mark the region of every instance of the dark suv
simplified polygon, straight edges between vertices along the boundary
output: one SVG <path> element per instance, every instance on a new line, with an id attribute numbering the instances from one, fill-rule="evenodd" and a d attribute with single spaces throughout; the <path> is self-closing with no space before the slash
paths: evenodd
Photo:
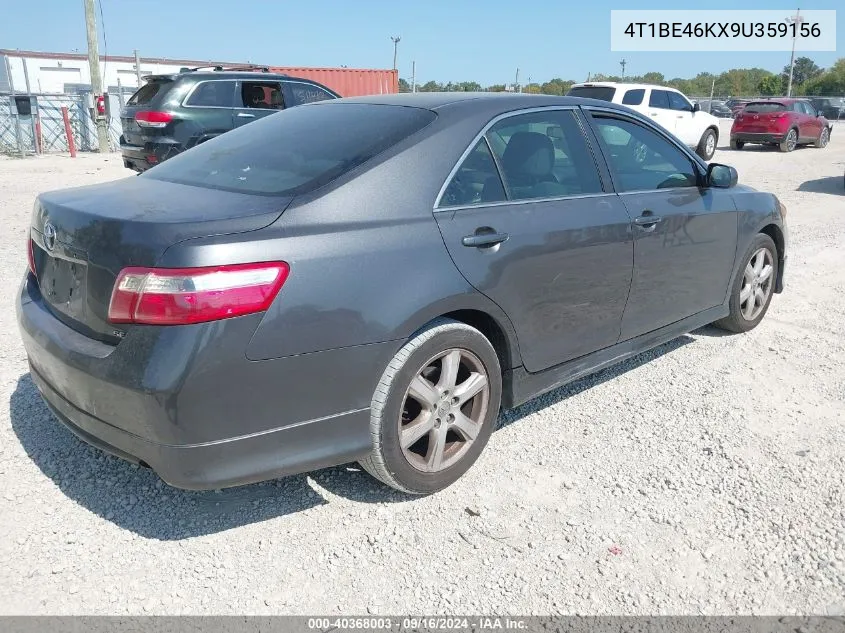
<path id="1" fill-rule="evenodd" d="M 285 108 L 311 102 L 339 98 L 338 94 L 314 81 L 263 71 L 226 69 L 216 67 L 210 70 L 188 69 L 176 74 L 147 76 L 144 84 L 130 98 L 121 113 L 122 133 L 120 143 L 124 166 L 142 172 L 172 156 L 223 133 Z"/>

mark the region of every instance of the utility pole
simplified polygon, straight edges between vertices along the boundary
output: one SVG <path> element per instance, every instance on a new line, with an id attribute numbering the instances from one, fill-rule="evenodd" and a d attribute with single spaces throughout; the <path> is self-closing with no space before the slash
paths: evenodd
<path id="1" fill-rule="evenodd" d="M 792 52 L 791 51 L 790 68 L 787 92 L 787 97 L 791 96 L 794 67 L 795 50 L 797 35 L 800 25 L 806 20 L 800 16 L 800 8 L 796 10 L 796 15 L 789 18 L 787 20 L 795 25 L 795 30 L 793 35 Z"/>
<path id="2" fill-rule="evenodd" d="M 84 0 L 88 50 L 88 57 L 92 88 L 95 105 L 98 96 L 103 95 L 102 81 L 99 61 L 97 29 L 94 0 Z M 96 122 L 99 153 L 109 153 L 108 123 L 105 116 L 96 114 Z"/>
<path id="3" fill-rule="evenodd" d="M 620 61 L 620 65 L 622 70 L 622 81 L 624 81 L 625 75 L 625 70 L 627 63 L 627 62 L 624 58 Z"/>
<path id="4" fill-rule="evenodd" d="M 411 92 L 414 93 L 416 92 L 415 69 L 415 61 L 412 61 L 412 75 L 411 88 Z"/>
<path id="5" fill-rule="evenodd" d="M 402 38 L 399 36 L 391 36 L 390 40 L 391 39 L 394 45 L 393 66 L 393 70 L 397 70 L 397 56 L 398 44 Z"/>
<path id="6" fill-rule="evenodd" d="M 140 57 L 139 53 L 137 49 L 134 50 L 135 64 L 135 70 L 137 83 L 137 87 L 140 88 L 142 84 L 141 63 Z"/>
<path id="7" fill-rule="evenodd" d="M 514 92 L 521 92 L 519 88 L 519 68 L 517 68 L 516 71 L 514 86 Z"/>

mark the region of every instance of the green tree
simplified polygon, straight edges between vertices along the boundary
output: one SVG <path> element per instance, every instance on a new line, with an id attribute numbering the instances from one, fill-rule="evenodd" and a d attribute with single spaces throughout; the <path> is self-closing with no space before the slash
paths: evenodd
<path id="1" fill-rule="evenodd" d="M 411 92 L 411 87 L 407 80 L 400 78 L 398 82 L 399 93 L 406 93 Z"/>
<path id="2" fill-rule="evenodd" d="M 781 95 L 783 91 L 782 81 L 782 77 L 777 75 L 772 75 L 763 78 L 759 83 L 757 89 L 760 94 L 770 96 Z"/>
<path id="3" fill-rule="evenodd" d="M 423 92 L 436 92 L 443 91 L 444 87 L 440 84 L 434 81 L 429 81 L 422 85 L 418 87 L 418 91 Z"/>
<path id="4" fill-rule="evenodd" d="M 540 85 L 540 91 L 544 94 L 561 96 L 566 94 L 574 83 L 572 80 L 564 80 L 560 78 L 555 78 Z"/>
<path id="5" fill-rule="evenodd" d="M 657 72 L 647 72 L 642 77 L 636 78 L 638 82 L 650 84 L 657 84 L 661 85 L 665 83 L 664 74 Z"/>
<path id="6" fill-rule="evenodd" d="M 495 84 L 488 87 L 486 91 L 493 92 L 505 92 L 507 87 L 503 84 Z"/>
<path id="7" fill-rule="evenodd" d="M 795 59 L 793 73 L 792 85 L 794 89 L 800 87 L 808 81 L 820 75 L 823 71 L 813 60 L 808 57 L 803 56 Z M 789 79 L 790 65 L 785 65 L 782 75 L 784 85 L 786 85 Z"/>
<path id="8" fill-rule="evenodd" d="M 808 80 L 802 88 L 802 92 L 809 95 L 830 96 L 840 96 L 845 94 L 845 58 L 841 58 L 836 61 L 832 67 L 826 70 L 812 79 Z"/>

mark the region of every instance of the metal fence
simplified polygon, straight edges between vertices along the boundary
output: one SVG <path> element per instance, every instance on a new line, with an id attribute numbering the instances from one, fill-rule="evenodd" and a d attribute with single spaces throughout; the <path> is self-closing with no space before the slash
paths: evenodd
<path id="1" fill-rule="evenodd" d="M 37 107 L 30 116 L 17 115 L 12 105 L 11 94 L 0 92 L 0 154 L 29 155 L 41 152 L 46 153 L 69 152 L 62 112 L 63 107 L 67 107 L 72 134 L 77 151 L 97 151 L 98 145 L 96 123 L 91 115 L 86 94 L 36 94 Z M 116 94 L 109 94 L 109 109 L 111 116 L 109 123 L 109 144 L 112 151 L 118 151 L 121 128 L 119 115 L 122 105 L 122 98 Z"/>

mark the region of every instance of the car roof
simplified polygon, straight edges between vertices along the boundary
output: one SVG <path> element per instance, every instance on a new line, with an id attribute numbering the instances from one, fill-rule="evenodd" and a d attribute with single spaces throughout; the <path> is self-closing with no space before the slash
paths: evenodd
<path id="1" fill-rule="evenodd" d="M 809 100 L 804 98 L 782 97 L 784 98 L 777 97 L 768 98 L 754 99 L 750 100 L 747 105 L 754 103 L 774 103 L 781 104 L 785 105 L 790 104 L 797 102 L 806 102 Z"/>
<path id="2" fill-rule="evenodd" d="M 667 90 L 677 92 L 681 92 L 673 87 L 650 84 L 619 82 L 610 82 L 598 81 L 596 82 L 587 82 L 575 84 L 571 88 L 580 87 L 608 87 L 632 89 L 652 89 Z"/>
<path id="3" fill-rule="evenodd" d="M 523 108 L 553 106 L 594 105 L 628 110 L 603 100 L 574 97 L 524 93 L 494 92 L 424 92 L 422 93 L 404 93 L 351 97 L 318 103 L 332 104 L 355 103 L 382 105 L 392 105 L 423 108 L 433 110 L 465 108 L 484 106 L 495 109 L 498 105 L 502 112 Z"/>
<path id="4" fill-rule="evenodd" d="M 240 71 L 233 70 L 211 71 L 199 71 L 188 70 L 188 71 L 150 75 L 144 78 L 147 81 L 152 81 L 158 79 L 166 79 L 174 81 L 180 79 L 207 79 L 211 78 L 218 79 L 231 79 L 246 78 L 259 80 L 262 79 L 281 79 L 306 82 L 311 83 L 319 83 L 309 79 L 293 76 L 282 73 L 244 70 Z"/>

